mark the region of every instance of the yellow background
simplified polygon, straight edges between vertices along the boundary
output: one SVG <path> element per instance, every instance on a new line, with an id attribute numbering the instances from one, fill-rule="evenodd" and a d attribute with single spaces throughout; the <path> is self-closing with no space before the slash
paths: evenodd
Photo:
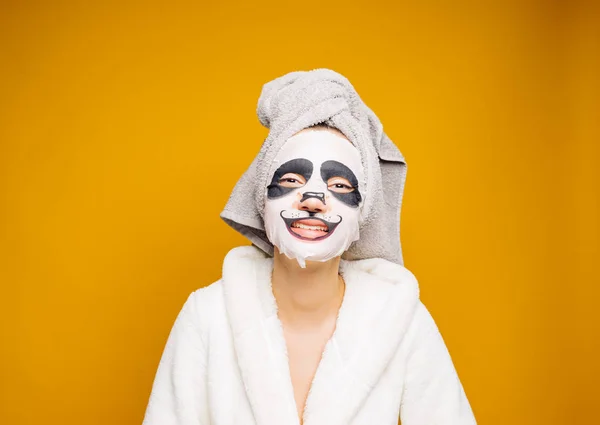
<path id="1" fill-rule="evenodd" d="M 252 160 L 266 134 L 254 114 L 262 84 L 289 71 L 329 67 L 347 76 L 408 159 L 408 176 L 401 224 L 406 265 L 420 280 L 422 297 L 441 329 L 479 424 L 598 424 L 599 273 L 600 7 L 592 2 L 515 0 L 492 2 L 274 1 L 264 2 L 49 2 L 3 1 L 0 6 L 0 263 L 1 301 L 0 424 L 140 424 L 158 361 L 174 318 L 190 292 L 219 278 L 222 258 L 231 247 L 248 243 L 217 217 L 236 181 Z"/>

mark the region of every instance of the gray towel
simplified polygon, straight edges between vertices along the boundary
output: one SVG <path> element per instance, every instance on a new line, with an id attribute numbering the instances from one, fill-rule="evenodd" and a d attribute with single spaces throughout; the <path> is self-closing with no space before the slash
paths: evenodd
<path id="1" fill-rule="evenodd" d="M 264 208 L 269 166 L 287 139 L 302 129 L 321 123 L 337 128 L 355 145 L 361 154 L 366 180 L 366 191 L 360 225 L 360 239 L 354 242 L 342 257 L 347 260 L 382 258 L 404 265 L 400 239 L 400 213 L 407 168 L 403 155 L 383 131 L 382 125 L 378 118 L 363 102 L 349 81 L 343 76 L 329 69 L 314 69 L 316 70 L 291 72 L 264 85 L 258 103 L 257 113 L 261 123 L 270 130 L 255 159 L 235 186 L 225 207 L 220 215 L 224 221 L 245 236 L 255 245 L 272 256 L 273 248 L 264 231 L 262 215 Z"/>

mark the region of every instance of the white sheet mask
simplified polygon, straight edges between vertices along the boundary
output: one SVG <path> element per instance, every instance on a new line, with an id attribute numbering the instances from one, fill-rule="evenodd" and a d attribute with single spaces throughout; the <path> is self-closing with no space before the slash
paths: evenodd
<path id="1" fill-rule="evenodd" d="M 265 229 L 269 240 L 287 257 L 298 261 L 301 267 L 306 267 L 305 260 L 318 261 L 326 261 L 342 254 L 359 236 L 359 220 L 362 203 L 362 196 L 359 189 L 364 187 L 364 176 L 359 152 L 349 141 L 342 136 L 331 131 L 319 128 L 301 132 L 288 139 L 277 155 L 271 167 L 269 183 L 266 192 L 264 217 Z"/>

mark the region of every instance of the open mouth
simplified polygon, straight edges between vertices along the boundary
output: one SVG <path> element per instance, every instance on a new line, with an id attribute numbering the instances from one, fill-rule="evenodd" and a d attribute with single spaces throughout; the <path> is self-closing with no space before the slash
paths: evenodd
<path id="1" fill-rule="evenodd" d="M 280 214 L 285 223 L 288 230 L 293 236 L 299 239 L 307 241 L 317 241 L 325 239 L 330 236 L 341 221 L 341 216 L 339 222 L 335 223 L 327 221 L 321 218 L 315 217 L 291 218 L 283 217 L 283 210 Z"/>

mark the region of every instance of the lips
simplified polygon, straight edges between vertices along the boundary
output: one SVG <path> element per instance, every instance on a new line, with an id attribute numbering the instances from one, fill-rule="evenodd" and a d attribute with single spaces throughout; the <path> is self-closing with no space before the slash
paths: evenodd
<path id="1" fill-rule="evenodd" d="M 296 238 L 307 241 L 319 241 L 325 239 L 330 236 L 341 221 L 341 216 L 339 222 L 335 223 L 329 222 L 323 219 L 315 217 L 295 218 L 289 218 L 283 217 L 283 210 L 281 216 L 284 221 L 289 232 Z"/>

